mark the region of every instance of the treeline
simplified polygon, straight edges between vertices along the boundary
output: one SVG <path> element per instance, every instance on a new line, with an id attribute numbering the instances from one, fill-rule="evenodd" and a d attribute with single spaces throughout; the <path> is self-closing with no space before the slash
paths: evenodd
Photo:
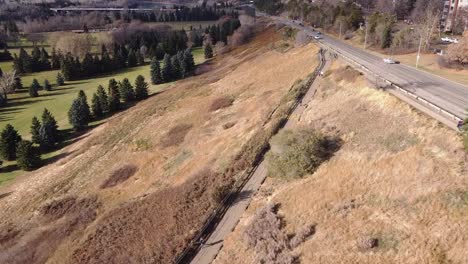
<path id="1" fill-rule="evenodd" d="M 12 161 L 16 160 L 19 168 L 26 171 L 37 169 L 43 164 L 41 157 L 41 153 L 46 153 L 57 148 L 65 139 L 64 133 L 60 131 L 57 123 L 51 112 L 44 108 L 40 119 L 35 116 L 32 120 L 30 129 L 31 137 L 31 141 L 23 139 L 16 129 L 8 123 L 0 134 L 0 156 L 3 160 Z M 122 109 L 124 104 L 148 98 L 148 85 L 143 76 L 139 75 L 135 81 L 134 87 L 127 78 L 118 83 L 115 79 L 109 80 L 108 91 L 107 93 L 102 86 L 98 87 L 91 100 L 91 107 L 89 106 L 87 97 L 83 90 L 79 91 L 78 96 L 73 102 L 68 112 L 68 116 L 69 122 L 75 131 L 79 131 L 87 128 L 89 123 L 94 120 L 98 120 L 106 115 L 112 114 Z M 0 166 L 4 162 L 0 160 Z"/>
<path id="2" fill-rule="evenodd" d="M 205 34 L 209 36 L 211 40 L 212 44 L 215 44 L 219 41 L 223 41 L 226 45 L 228 36 L 232 35 L 236 29 L 238 29 L 241 25 L 239 19 L 235 18 L 229 18 L 231 19 L 223 20 L 220 24 L 209 26 L 205 29 Z"/>
<path id="3" fill-rule="evenodd" d="M 238 14 L 235 10 L 228 11 L 225 9 L 218 9 L 214 7 L 197 7 L 191 8 L 185 7 L 181 7 L 176 9 L 175 11 L 151 12 L 143 12 L 133 11 L 121 14 L 121 17 L 119 17 L 118 13 L 113 15 L 117 20 L 122 19 L 128 22 L 134 20 L 140 20 L 146 22 L 172 22 L 195 21 L 216 21 L 221 17 L 229 15 L 237 18 Z"/>
<path id="4" fill-rule="evenodd" d="M 159 84 L 173 81 L 188 77 L 194 73 L 195 69 L 195 62 L 192 53 L 190 49 L 186 49 L 185 51 L 180 51 L 175 55 L 172 56 L 166 53 L 163 60 L 163 67 L 161 68 L 159 61 L 156 57 L 152 57 L 150 73 L 151 75 L 151 80 L 153 84 Z"/>
<path id="5" fill-rule="evenodd" d="M 259 10 L 271 15 L 275 15 L 279 13 L 283 8 L 284 5 L 283 5 L 282 1 L 278 0 L 254 0 L 254 3 L 255 5 Z"/>
<path id="6" fill-rule="evenodd" d="M 18 74 L 38 72 L 52 69 L 51 64 L 49 60 L 49 55 L 44 48 L 40 49 L 36 46 L 32 51 L 30 56 L 23 48 L 20 49 L 19 56 L 15 54 L 13 60 L 14 68 Z"/>
<path id="7" fill-rule="evenodd" d="M 122 45 L 114 44 L 114 51 L 112 57 L 104 45 L 102 46 L 100 55 L 93 56 L 88 52 L 82 60 L 78 57 L 74 57 L 70 52 L 64 56 L 60 55 L 62 54 L 56 55 L 60 58 L 54 60 L 60 61 L 60 69 L 64 77 L 67 81 L 91 77 L 99 74 L 106 73 L 121 69 L 128 67 L 133 67 L 144 64 L 144 56 L 137 50 L 130 49 L 129 50 Z"/>
<path id="8" fill-rule="evenodd" d="M 119 30 L 113 33 L 113 37 L 118 44 L 127 46 L 129 49 L 138 50 L 143 46 L 147 47 L 150 57 L 156 56 L 161 60 L 166 52 L 171 55 L 177 54 L 176 53 L 181 50 L 185 50 L 187 47 L 188 36 L 185 30 L 174 30 L 162 31 L 157 28 L 151 28 L 147 29 L 143 28 L 128 28 Z"/>

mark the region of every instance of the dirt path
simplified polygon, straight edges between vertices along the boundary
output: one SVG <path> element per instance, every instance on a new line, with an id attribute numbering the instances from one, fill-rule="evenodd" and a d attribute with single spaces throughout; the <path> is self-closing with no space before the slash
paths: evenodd
<path id="1" fill-rule="evenodd" d="M 215 230 L 205 242 L 191 262 L 194 264 L 207 264 L 212 262 L 216 257 L 223 245 L 225 237 L 234 230 L 241 217 L 249 205 L 253 197 L 260 187 L 267 175 L 266 163 L 263 160 L 254 171 L 251 177 L 237 196 L 234 201 L 228 209 L 222 219 L 218 224 Z M 290 128 L 296 125 L 299 121 L 302 114 L 312 99 L 318 86 L 319 81 L 321 77 L 318 77 L 312 84 L 308 91 L 299 104 L 295 109 L 286 123 L 284 128 Z M 322 71 L 325 71 L 329 66 L 329 62 L 327 59 Z"/>

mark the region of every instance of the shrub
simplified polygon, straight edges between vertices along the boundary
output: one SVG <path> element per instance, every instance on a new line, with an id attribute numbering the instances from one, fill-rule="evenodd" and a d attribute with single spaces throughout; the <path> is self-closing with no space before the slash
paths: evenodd
<path id="1" fill-rule="evenodd" d="M 51 91 L 52 89 L 52 87 L 49 81 L 46 79 L 44 82 L 44 90 L 47 91 Z"/>
<path id="2" fill-rule="evenodd" d="M 176 146 L 184 142 L 185 137 L 192 127 L 192 125 L 190 124 L 179 124 L 174 127 L 167 133 L 163 139 L 161 139 L 161 143 L 162 147 L 165 147 Z"/>
<path id="3" fill-rule="evenodd" d="M 244 234 L 244 238 L 250 248 L 251 246 L 255 250 L 259 263 L 266 263 L 287 264 L 294 263 L 294 259 L 289 244 L 288 238 L 281 229 L 281 220 L 276 213 L 276 206 L 272 204 L 269 204 L 256 212 L 250 223 L 246 228 Z"/>
<path id="4" fill-rule="evenodd" d="M 218 205 L 219 204 L 223 201 L 226 196 L 228 195 L 232 188 L 232 184 L 225 184 L 227 185 L 218 186 L 218 187 L 214 189 L 212 196 L 213 202 Z"/>
<path id="5" fill-rule="evenodd" d="M 313 173 L 326 158 L 328 153 L 324 137 L 320 134 L 314 131 L 302 130 L 297 131 L 283 130 L 273 137 L 271 141 L 271 150 L 266 156 L 269 175 L 288 179 L 293 178 L 302 177 L 307 174 Z"/>
<path id="6" fill-rule="evenodd" d="M 63 86 L 65 84 L 65 80 L 62 74 L 59 72 L 58 74 L 57 72 L 56 80 L 57 86 Z"/>
<path id="7" fill-rule="evenodd" d="M 233 104 L 234 100 L 233 98 L 229 97 L 221 97 L 216 99 L 212 102 L 212 103 L 209 110 L 212 111 L 214 111 L 231 106 Z"/>
<path id="8" fill-rule="evenodd" d="M 127 180 L 131 177 L 138 171 L 138 167 L 134 165 L 124 165 L 124 166 L 112 172 L 112 173 L 108 179 L 100 186 L 101 189 L 113 187 Z"/>
<path id="9" fill-rule="evenodd" d="M 311 224 L 307 224 L 300 228 L 296 233 L 291 239 L 290 242 L 290 246 L 291 248 L 295 248 L 304 242 L 315 233 L 315 225 Z"/>
<path id="10" fill-rule="evenodd" d="M 238 28 L 230 38 L 230 44 L 233 46 L 238 46 L 247 43 L 254 35 L 254 31 L 253 26 L 245 25 L 243 25 L 239 28 Z"/>

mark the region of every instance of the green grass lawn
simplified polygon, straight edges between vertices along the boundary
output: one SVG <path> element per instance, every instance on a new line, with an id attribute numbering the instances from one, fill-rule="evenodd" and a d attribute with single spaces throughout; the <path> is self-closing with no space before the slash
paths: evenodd
<path id="1" fill-rule="evenodd" d="M 126 69 L 117 72 L 89 79 L 67 82 L 65 86 L 60 87 L 56 87 L 51 91 L 39 91 L 39 97 L 35 98 L 29 97 L 28 89 L 34 77 L 42 84 L 46 78 L 54 85 L 56 76 L 59 71 L 47 71 L 29 74 L 22 76 L 22 82 L 25 89 L 21 92 L 9 95 L 8 106 L 0 108 L 0 129 L 3 129 L 5 125 L 9 123 L 14 126 L 24 139 L 30 139 L 30 131 L 31 121 L 34 116 L 40 117 L 44 108 L 47 108 L 54 116 L 58 123 L 60 129 L 70 129 L 71 125 L 68 122 L 67 112 L 72 102 L 77 96 L 79 90 L 82 90 L 88 95 L 88 104 L 92 95 L 96 90 L 98 85 L 102 85 L 107 89 L 109 79 L 114 78 L 118 81 L 127 78 L 133 83 L 138 75 L 143 75 L 149 84 L 151 94 L 161 90 L 170 84 L 154 85 L 150 85 L 150 64 Z M 14 171 L 0 173 L 0 185 L 5 182 L 11 180 L 21 172 L 15 169 Z M 204 54 L 202 48 L 196 48 L 193 52 L 195 63 L 200 65 L 204 60 Z M 2 62 L 0 66 L 4 72 L 12 69 L 12 62 Z M 47 154 L 42 158 L 50 158 L 60 153 L 59 151 Z M 15 162 L 5 162 L 3 166 L 14 166 Z"/>

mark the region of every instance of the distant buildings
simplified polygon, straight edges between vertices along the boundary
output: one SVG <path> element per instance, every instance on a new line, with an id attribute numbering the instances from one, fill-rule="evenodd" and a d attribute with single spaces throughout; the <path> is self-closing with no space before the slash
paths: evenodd
<path id="1" fill-rule="evenodd" d="M 444 3 L 443 13 L 441 21 L 441 25 L 444 29 L 444 31 L 452 31 L 452 28 L 456 21 L 460 19 L 465 20 L 465 30 L 468 25 L 467 23 L 468 19 L 465 15 L 461 14 L 461 9 L 466 8 L 468 8 L 468 0 L 445 0 Z"/>

